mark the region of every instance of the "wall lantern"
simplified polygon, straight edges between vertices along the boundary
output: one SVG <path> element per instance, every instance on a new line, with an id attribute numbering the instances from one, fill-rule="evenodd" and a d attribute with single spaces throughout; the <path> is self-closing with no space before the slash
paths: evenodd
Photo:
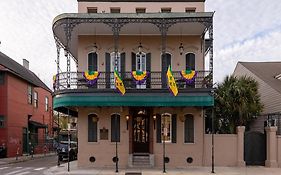
<path id="1" fill-rule="evenodd" d="M 155 125 L 156 119 L 156 115 L 153 115 L 153 125 L 155 131 Z"/>
<path id="2" fill-rule="evenodd" d="M 138 48 L 138 52 L 141 53 L 142 53 L 143 47 L 141 42 L 140 41 Z"/>
<path id="3" fill-rule="evenodd" d="M 92 50 L 95 54 L 96 53 L 98 48 L 96 43 L 94 43 Z"/>
<path id="4" fill-rule="evenodd" d="M 128 129 L 128 125 L 130 117 L 129 115 L 126 115 L 126 119 L 127 131 Z"/>
<path id="5" fill-rule="evenodd" d="M 180 55 L 182 55 L 184 50 L 183 43 L 180 43 L 179 49 L 180 53 Z"/>
<path id="6" fill-rule="evenodd" d="M 95 123 L 98 122 L 99 118 L 97 116 L 93 116 L 95 117 L 92 117 L 92 121 Z"/>

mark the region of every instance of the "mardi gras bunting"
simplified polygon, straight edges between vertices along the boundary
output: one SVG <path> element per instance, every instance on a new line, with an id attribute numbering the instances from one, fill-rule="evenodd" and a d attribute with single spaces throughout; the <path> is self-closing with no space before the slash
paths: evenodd
<path id="1" fill-rule="evenodd" d="M 88 84 L 93 85 L 96 83 L 100 74 L 98 71 L 87 71 L 83 72 L 83 75 L 86 80 L 88 83 Z"/>
<path id="2" fill-rule="evenodd" d="M 178 92 L 178 89 L 174 78 L 171 70 L 171 66 L 170 65 L 167 71 L 167 75 L 168 85 L 170 92 L 173 92 L 171 93 L 175 96 L 177 96 Z"/>
<path id="3" fill-rule="evenodd" d="M 186 82 L 186 83 L 191 84 L 194 82 L 197 75 L 197 72 L 193 70 L 189 69 L 185 70 L 183 70 L 180 72 L 182 77 Z"/>
<path id="4" fill-rule="evenodd" d="M 133 78 L 136 83 L 136 84 L 140 85 L 144 83 L 146 80 L 149 74 L 149 72 L 145 71 L 132 71 L 132 73 L 131 73 Z"/>
<path id="5" fill-rule="evenodd" d="M 116 89 L 123 95 L 124 95 L 126 90 L 125 91 L 125 87 L 122 80 L 119 75 L 117 71 L 115 69 L 114 71 L 115 85 Z"/>

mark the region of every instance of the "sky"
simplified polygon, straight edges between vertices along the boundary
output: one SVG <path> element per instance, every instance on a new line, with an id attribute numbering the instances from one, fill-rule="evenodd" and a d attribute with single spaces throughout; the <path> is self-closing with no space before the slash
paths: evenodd
<path id="1" fill-rule="evenodd" d="M 215 11 L 214 20 L 214 82 L 221 82 L 226 75 L 231 75 L 238 61 L 281 61 L 281 3 L 277 0 L 253 0 L 249 1 L 243 0 L 206 0 L 205 7 L 207 11 Z M 54 17 L 62 13 L 73 13 L 77 12 L 77 0 L 0 0 L 0 51 L 12 58 L 22 65 L 22 59 L 29 60 L 30 69 L 44 82 L 50 87 L 52 87 L 52 77 L 56 72 L 56 48 L 52 30 L 52 22 Z M 66 71 L 66 65 L 62 63 L 61 66 L 62 71 Z"/>

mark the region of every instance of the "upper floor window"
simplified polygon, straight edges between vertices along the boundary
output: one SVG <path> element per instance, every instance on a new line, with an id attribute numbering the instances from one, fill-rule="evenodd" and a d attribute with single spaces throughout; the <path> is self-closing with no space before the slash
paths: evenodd
<path id="1" fill-rule="evenodd" d="M 146 8 L 136 8 L 136 13 L 146 13 Z"/>
<path id="2" fill-rule="evenodd" d="M 120 8 L 116 7 L 112 8 L 110 8 L 110 13 L 120 13 Z"/>
<path id="3" fill-rule="evenodd" d="M 185 7 L 185 12 L 188 13 L 192 13 L 196 12 L 196 8 L 194 7 L 187 7 L 186 9 Z"/>
<path id="4" fill-rule="evenodd" d="M 4 128 L 5 124 L 4 125 L 5 119 L 3 115 L 0 115 L 0 128 Z"/>
<path id="5" fill-rule="evenodd" d="M 97 71 L 97 54 L 95 51 L 94 53 L 92 52 L 88 54 L 88 71 Z"/>
<path id="6" fill-rule="evenodd" d="M 28 85 L 28 104 L 32 104 L 32 89 L 31 85 Z"/>
<path id="7" fill-rule="evenodd" d="M 187 54 L 186 55 L 186 69 L 196 70 L 195 69 L 195 54 L 193 53 L 189 53 Z"/>
<path id="8" fill-rule="evenodd" d="M 49 107 L 49 98 L 47 97 L 45 97 L 45 111 L 48 111 Z"/>
<path id="9" fill-rule="evenodd" d="M 88 7 L 87 10 L 88 13 L 97 13 L 97 7 Z"/>
<path id="10" fill-rule="evenodd" d="M 0 85 L 3 85 L 4 84 L 4 80 L 5 76 L 4 72 L 0 72 Z"/>
<path id="11" fill-rule="evenodd" d="M 37 108 L 38 108 L 38 93 L 36 92 L 34 92 L 34 107 Z"/>
<path id="12" fill-rule="evenodd" d="M 161 8 L 161 12 L 164 13 L 170 13 L 171 12 L 171 8 Z"/>

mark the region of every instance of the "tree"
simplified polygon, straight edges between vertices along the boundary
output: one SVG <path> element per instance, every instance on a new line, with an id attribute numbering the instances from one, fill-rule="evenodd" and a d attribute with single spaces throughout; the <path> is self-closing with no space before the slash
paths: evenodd
<path id="1" fill-rule="evenodd" d="M 244 76 L 239 78 L 232 76 L 227 76 L 222 83 L 218 85 L 215 89 L 214 97 L 215 99 L 215 107 L 216 121 L 220 131 L 224 133 L 235 133 L 236 126 L 240 125 L 240 126 L 244 125 L 248 126 L 251 121 L 255 118 L 255 116 L 259 115 L 262 110 L 263 106 L 260 100 L 260 96 L 258 93 L 258 83 L 253 79 L 249 77 Z"/>

